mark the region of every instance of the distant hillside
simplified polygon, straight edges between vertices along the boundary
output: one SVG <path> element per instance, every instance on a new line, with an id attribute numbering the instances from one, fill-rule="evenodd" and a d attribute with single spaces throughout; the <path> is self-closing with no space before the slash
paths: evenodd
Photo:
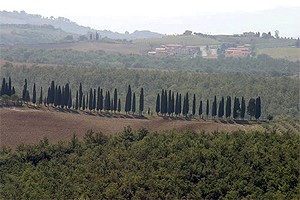
<path id="1" fill-rule="evenodd" d="M 98 32 L 101 38 L 105 37 L 113 39 L 124 39 L 131 40 L 143 38 L 149 38 L 162 37 L 162 34 L 156 33 L 149 31 L 136 31 L 130 34 L 124 34 L 116 32 L 113 32 L 109 30 L 96 30 L 89 27 L 82 26 L 66 18 L 62 17 L 55 18 L 53 17 L 44 17 L 40 15 L 35 14 L 29 14 L 24 11 L 18 12 L 16 11 L 12 12 L 4 11 L 0 11 L 0 24 L 22 24 L 41 25 L 48 24 L 53 26 L 53 27 L 62 29 L 63 31 L 75 34 L 83 35 Z"/>
<path id="2" fill-rule="evenodd" d="M 28 44 L 34 44 L 47 43 L 68 42 L 73 41 L 73 36 L 68 33 L 67 33 L 60 29 L 55 28 L 51 25 L 41 25 L 19 24 L 0 24 L 0 45 L 5 45 Z"/>

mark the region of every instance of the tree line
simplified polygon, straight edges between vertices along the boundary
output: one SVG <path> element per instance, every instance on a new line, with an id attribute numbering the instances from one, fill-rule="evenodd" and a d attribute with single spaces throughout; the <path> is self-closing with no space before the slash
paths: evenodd
<path id="1" fill-rule="evenodd" d="M 234 97 L 232 109 L 231 95 L 226 97 L 226 102 L 223 96 L 218 102 L 216 95 L 211 105 L 209 99 L 205 101 L 200 99 L 197 103 L 196 94 L 193 94 L 192 99 L 192 104 L 190 107 L 189 93 L 187 92 L 184 96 L 180 93 L 169 90 L 162 89 L 161 93 L 158 93 L 155 104 L 155 111 L 157 115 L 166 116 L 176 116 L 193 117 L 197 114 L 202 118 L 209 118 L 210 116 L 214 119 L 218 118 L 221 119 L 225 118 L 230 120 L 230 118 L 237 119 L 239 118 L 243 120 L 245 118 L 246 112 L 251 118 L 259 119 L 261 115 L 261 97 L 251 98 L 250 99 L 246 108 L 245 98 Z M 93 111 L 101 112 L 102 111 L 121 112 L 122 110 L 121 98 L 118 97 L 118 90 L 115 88 L 112 96 L 109 90 L 106 91 L 99 86 L 98 88 L 90 88 L 88 92 L 83 92 L 83 91 L 81 82 L 75 96 L 75 101 L 73 101 L 72 91 L 68 83 L 62 86 L 56 84 L 53 80 L 47 90 L 47 95 L 43 96 L 43 88 L 40 86 L 40 95 L 38 99 L 36 85 L 34 82 L 31 98 L 27 83 L 27 79 L 25 79 L 22 94 L 22 100 L 25 102 L 31 102 L 34 104 L 44 104 L 46 107 L 50 105 L 59 108 Z M 144 90 L 142 87 L 139 94 L 139 105 L 137 108 L 137 102 L 136 93 L 132 92 L 131 85 L 128 85 L 125 101 L 124 110 L 126 114 L 130 113 L 134 114 L 138 112 L 139 115 L 143 115 L 144 109 Z M 10 94 L 15 88 L 11 89 L 11 79 L 9 76 L 9 83 L 6 82 L 4 77 L 3 80 L 1 90 L 1 94 Z M 149 107 L 148 109 L 148 114 L 152 113 Z M 204 109 L 205 102 L 206 104 Z"/>

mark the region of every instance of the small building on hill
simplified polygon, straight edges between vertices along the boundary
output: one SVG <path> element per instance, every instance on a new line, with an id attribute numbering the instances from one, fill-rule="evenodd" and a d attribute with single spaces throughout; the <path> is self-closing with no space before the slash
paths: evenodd
<path id="1" fill-rule="evenodd" d="M 225 57 L 247 57 L 251 55 L 251 45 L 247 44 L 244 44 L 246 45 L 236 47 L 234 48 L 229 48 L 225 50 Z"/>

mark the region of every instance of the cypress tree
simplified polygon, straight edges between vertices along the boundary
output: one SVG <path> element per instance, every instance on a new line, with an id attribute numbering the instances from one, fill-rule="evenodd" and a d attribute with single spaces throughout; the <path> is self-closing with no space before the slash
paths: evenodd
<path id="1" fill-rule="evenodd" d="M 75 104 L 75 109 L 78 110 L 79 106 L 79 96 L 78 91 L 76 91 L 76 95 Z"/>
<path id="2" fill-rule="evenodd" d="M 101 88 L 100 93 L 100 97 L 99 108 L 101 112 L 103 109 L 103 99 L 104 99 L 103 95 L 103 91 Z"/>
<path id="3" fill-rule="evenodd" d="M 83 102 L 83 98 L 82 85 L 80 81 L 79 92 L 79 109 L 85 107 L 81 104 L 83 104 L 82 100 Z"/>
<path id="4" fill-rule="evenodd" d="M 260 97 L 257 97 L 256 100 L 255 106 L 256 104 L 255 109 L 255 116 L 256 120 L 260 118 L 261 114 L 261 101 Z"/>
<path id="5" fill-rule="evenodd" d="M 189 96 L 187 92 L 186 94 L 186 105 L 185 103 L 186 111 L 186 117 L 189 113 Z"/>
<path id="6" fill-rule="evenodd" d="M 69 93 L 68 102 L 68 108 L 69 110 L 72 106 L 72 96 L 71 89 L 69 89 Z"/>
<path id="7" fill-rule="evenodd" d="M 121 101 L 119 97 L 118 102 L 118 111 L 120 114 L 121 110 Z"/>
<path id="8" fill-rule="evenodd" d="M 250 116 L 250 120 L 252 120 L 252 117 L 255 116 L 256 112 L 256 100 L 252 98 L 249 100 L 249 102 L 247 108 L 247 112 Z"/>
<path id="9" fill-rule="evenodd" d="M 164 112 L 165 109 L 164 108 L 165 102 L 164 104 L 165 98 L 164 97 L 165 93 L 163 88 L 162 90 L 161 97 L 161 107 L 160 111 L 162 115 L 166 114 Z"/>
<path id="10" fill-rule="evenodd" d="M 175 112 L 174 107 L 174 102 L 175 104 L 174 100 L 175 102 L 174 97 L 174 92 L 172 92 L 171 105 L 171 113 L 173 117 L 174 110 Z"/>
<path id="11" fill-rule="evenodd" d="M 160 114 L 160 96 L 158 92 L 156 100 L 156 110 L 157 116 L 159 112 Z"/>
<path id="12" fill-rule="evenodd" d="M 45 106 L 48 104 L 47 99 L 45 96 L 43 101 L 44 105 Z"/>
<path id="13" fill-rule="evenodd" d="M 55 97 L 57 90 L 57 86 L 56 88 L 55 84 L 53 80 L 51 83 L 50 89 L 49 102 L 51 104 L 55 104 Z"/>
<path id="14" fill-rule="evenodd" d="M 96 107 L 97 113 L 100 109 L 100 87 L 98 87 L 97 92 L 97 103 Z"/>
<path id="15" fill-rule="evenodd" d="M 245 100 L 243 96 L 241 102 L 241 111 L 240 115 L 241 119 L 244 119 L 246 110 Z"/>
<path id="16" fill-rule="evenodd" d="M 22 100 L 26 102 L 27 102 L 26 95 L 27 97 L 27 79 L 25 79 L 25 82 L 23 87 Z M 4 88 L 5 93 L 6 95 L 6 92 Z"/>
<path id="17" fill-rule="evenodd" d="M 176 118 L 179 113 L 179 95 L 177 91 L 176 95 L 175 108 L 175 112 Z"/>
<path id="18" fill-rule="evenodd" d="M 132 109 L 133 115 L 136 111 L 136 97 L 134 92 L 133 95 L 132 105 Z"/>
<path id="19" fill-rule="evenodd" d="M 15 89 L 13 85 L 12 90 L 12 95 L 16 94 L 15 93 Z"/>
<path id="20" fill-rule="evenodd" d="M 85 95 L 83 95 L 82 100 L 82 110 L 85 110 Z"/>
<path id="21" fill-rule="evenodd" d="M 184 96 L 183 103 L 183 107 L 182 112 L 183 116 L 186 116 L 187 115 L 186 106 L 186 96 Z"/>
<path id="22" fill-rule="evenodd" d="M 113 103 L 114 101 L 113 108 L 114 112 L 116 112 L 117 111 L 118 99 L 117 89 L 115 87 L 114 94 L 114 99 Z"/>
<path id="23" fill-rule="evenodd" d="M 144 110 L 144 91 L 142 87 L 141 89 L 140 95 L 139 108 L 139 114 L 142 115 Z"/>
<path id="24" fill-rule="evenodd" d="M 65 89 L 63 85 L 61 91 L 61 96 L 60 101 L 61 99 L 60 104 L 61 108 L 64 108 L 65 104 Z M 59 88 L 60 90 L 60 87 Z"/>
<path id="25" fill-rule="evenodd" d="M 51 93 L 51 89 L 49 86 L 47 96 L 47 100 L 46 101 L 48 106 L 50 103 L 51 95 L 52 91 Z"/>
<path id="26" fill-rule="evenodd" d="M 69 103 L 69 99 L 70 93 L 69 95 L 70 90 L 68 82 L 65 86 L 64 93 L 64 105 L 67 107 Z"/>
<path id="27" fill-rule="evenodd" d="M 169 116 L 170 116 L 170 115 L 172 111 L 171 106 L 172 102 L 172 98 L 171 93 L 172 93 L 170 89 L 169 91 L 168 98 L 168 105 L 167 103 L 168 108 L 168 112 L 167 112 Z"/>
<path id="28" fill-rule="evenodd" d="M 125 108 L 126 115 L 129 111 L 130 113 L 131 108 L 132 94 L 131 87 L 129 84 L 126 97 Z"/>
<path id="29" fill-rule="evenodd" d="M 192 107 L 193 105 L 192 110 L 192 115 L 195 116 L 196 110 L 196 97 L 194 93 L 193 99 L 193 103 Z"/>
<path id="30" fill-rule="evenodd" d="M 27 89 L 25 97 L 25 101 L 28 102 L 30 101 L 30 95 L 28 90 Z"/>
<path id="31" fill-rule="evenodd" d="M 40 90 L 39 104 L 42 104 L 43 102 L 43 95 L 42 86 Z"/>
<path id="32" fill-rule="evenodd" d="M 54 91 L 54 96 L 53 94 L 54 99 L 53 103 L 55 107 L 58 105 L 58 96 L 59 98 L 58 93 L 58 88 L 56 84 Z M 52 91 L 51 94 L 52 96 Z"/>
<path id="33" fill-rule="evenodd" d="M 227 96 L 226 107 L 226 116 L 225 114 L 226 118 L 230 118 L 231 114 L 231 97 L 229 96 Z"/>
<path id="34" fill-rule="evenodd" d="M 93 99 L 93 103 L 92 108 L 95 112 L 96 108 L 96 89 L 94 89 Z"/>
<path id="35" fill-rule="evenodd" d="M 35 104 L 36 102 L 36 86 L 34 82 L 33 90 L 32 103 Z"/>
<path id="36" fill-rule="evenodd" d="M 218 116 L 220 119 L 222 117 L 222 113 L 221 109 L 222 105 L 222 101 L 219 102 Z"/>
<path id="37" fill-rule="evenodd" d="M 214 96 L 214 100 L 212 106 L 212 116 L 214 119 L 217 113 L 217 101 L 216 96 Z"/>
<path id="38" fill-rule="evenodd" d="M 7 94 L 6 89 L 6 81 L 4 77 L 2 81 L 1 91 L 1 95 L 3 95 Z M 23 91 L 23 97 L 22 95 L 23 101 L 25 99 L 24 90 Z"/>
<path id="39" fill-rule="evenodd" d="M 182 109 L 182 101 L 181 94 L 179 94 L 179 102 L 178 106 L 179 104 L 178 108 L 179 108 L 178 112 L 179 116 L 180 116 Z"/>
<path id="40" fill-rule="evenodd" d="M 202 100 L 200 100 L 199 109 L 199 115 L 202 119 L 203 109 Z"/>
<path id="41" fill-rule="evenodd" d="M 221 103 L 222 101 L 221 112 L 221 116 L 223 119 L 224 113 L 224 109 L 225 103 L 224 102 L 224 98 L 222 95 Z"/>
<path id="42" fill-rule="evenodd" d="M 7 90 L 7 95 L 11 96 L 12 94 L 12 90 L 11 77 L 9 77 L 8 89 Z"/>
<path id="43" fill-rule="evenodd" d="M 89 103 L 88 105 L 90 112 L 93 108 L 93 92 L 92 88 L 90 88 L 89 97 Z"/>
<path id="44" fill-rule="evenodd" d="M 208 119 L 209 113 L 209 100 L 207 98 L 206 111 L 206 115 Z"/>
<path id="45" fill-rule="evenodd" d="M 168 101 L 167 90 L 165 90 L 164 93 L 164 113 L 167 114 L 168 112 Z"/>
<path id="46" fill-rule="evenodd" d="M 85 109 L 87 110 L 88 109 L 89 101 L 89 93 L 87 91 L 86 98 Z"/>
<path id="47" fill-rule="evenodd" d="M 110 111 L 113 112 L 114 108 L 114 103 L 113 98 L 111 98 L 110 105 Z"/>
<path id="48" fill-rule="evenodd" d="M 240 107 L 239 99 L 235 97 L 234 102 L 233 114 L 233 118 L 236 119 L 239 117 Z"/>

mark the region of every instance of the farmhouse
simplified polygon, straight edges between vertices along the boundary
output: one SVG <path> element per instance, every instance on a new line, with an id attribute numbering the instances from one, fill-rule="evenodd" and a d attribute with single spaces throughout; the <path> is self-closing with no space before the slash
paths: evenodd
<path id="1" fill-rule="evenodd" d="M 200 53 L 200 47 L 196 46 L 185 46 L 178 44 L 164 44 L 157 48 L 155 48 L 155 51 L 149 51 L 148 54 L 149 55 L 168 56 L 183 55 L 190 55 L 194 56 Z"/>
<path id="2" fill-rule="evenodd" d="M 225 50 L 225 57 L 247 57 L 251 55 L 251 45 L 247 44 L 244 44 L 246 45 L 235 47 L 237 48 L 229 48 Z"/>

